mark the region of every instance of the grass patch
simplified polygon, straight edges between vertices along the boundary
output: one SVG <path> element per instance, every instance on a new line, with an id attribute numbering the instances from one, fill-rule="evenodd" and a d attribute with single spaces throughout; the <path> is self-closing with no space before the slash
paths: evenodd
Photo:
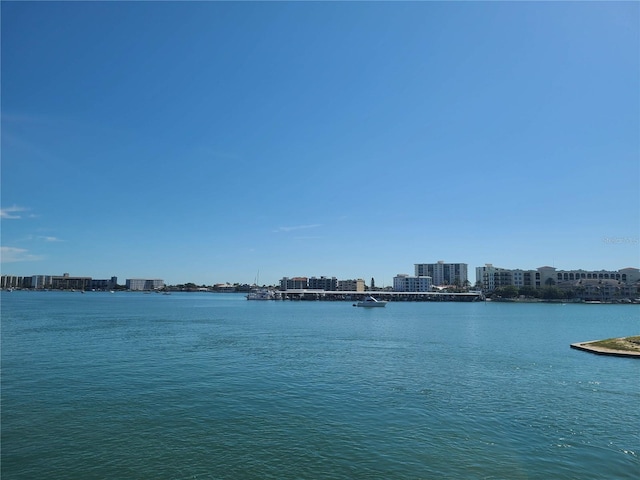
<path id="1" fill-rule="evenodd" d="M 622 351 L 640 352 L 640 336 L 629 336 L 631 337 L 618 338 L 614 338 L 597 341 L 588 343 L 591 346 L 595 346 L 608 349 Z"/>

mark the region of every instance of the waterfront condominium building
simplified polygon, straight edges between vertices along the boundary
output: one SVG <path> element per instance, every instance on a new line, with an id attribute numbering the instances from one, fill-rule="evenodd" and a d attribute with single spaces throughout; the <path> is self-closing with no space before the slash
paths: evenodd
<path id="1" fill-rule="evenodd" d="M 336 291 L 338 286 L 338 281 L 336 277 L 329 278 L 322 276 L 320 278 L 314 277 L 310 277 L 308 280 L 308 289 L 320 290 L 331 291 Z"/>
<path id="2" fill-rule="evenodd" d="M 84 290 L 90 288 L 92 277 L 73 277 L 68 274 L 69 273 L 65 273 L 61 276 L 52 276 L 52 289 L 79 289 Z"/>
<path id="3" fill-rule="evenodd" d="M 489 292 L 494 290 L 497 288 L 510 285 L 514 285 L 512 270 L 503 268 L 496 267 L 491 264 L 486 264 L 482 267 L 476 267 L 476 284 L 480 284 L 482 289 Z"/>
<path id="4" fill-rule="evenodd" d="M 21 288 L 25 288 L 25 279 L 29 278 L 29 285 L 31 282 L 31 277 L 27 277 L 11 275 L 2 275 L 0 278 L 0 288 L 3 289 Z"/>
<path id="5" fill-rule="evenodd" d="M 399 274 L 393 278 L 393 290 L 396 292 L 430 292 L 432 289 L 432 278 L 429 276 L 411 276 L 407 274 Z"/>
<path id="6" fill-rule="evenodd" d="M 437 263 L 419 264 L 415 264 L 415 277 L 426 276 L 431 277 L 433 285 L 437 286 L 444 285 L 455 285 L 464 286 L 468 279 L 468 272 L 467 274 L 468 265 L 464 263 L 446 263 L 443 261 L 438 261 Z"/>
<path id="7" fill-rule="evenodd" d="M 44 289 L 78 289 L 82 290 L 91 289 L 102 288 L 106 285 L 113 288 L 117 282 L 117 277 L 112 277 L 111 281 L 105 280 L 95 280 L 90 277 L 73 277 L 66 273 L 62 276 L 48 275 L 35 275 L 20 277 L 3 275 L 0 284 L 1 288 L 20 288 L 41 290 Z"/>
<path id="8" fill-rule="evenodd" d="M 280 281 L 280 290 L 313 290 L 336 291 L 348 291 L 365 292 L 365 281 L 361 279 L 353 280 L 339 280 L 335 277 L 328 277 L 322 276 L 320 277 L 283 277 Z"/>
<path id="9" fill-rule="evenodd" d="M 53 276 L 49 275 L 32 275 L 31 288 L 38 289 L 44 289 L 52 287 L 53 280 Z"/>
<path id="10" fill-rule="evenodd" d="M 307 289 L 308 287 L 308 277 L 295 277 L 291 278 L 287 277 L 283 277 L 280 281 L 280 289 L 284 291 L 288 290 Z"/>
<path id="11" fill-rule="evenodd" d="M 542 288 L 549 286 L 569 287 L 582 285 L 594 281 L 615 281 L 622 285 L 633 285 L 640 282 L 640 270 L 636 268 L 626 268 L 615 271 L 602 270 L 598 271 L 576 270 L 558 270 L 554 267 L 546 266 L 540 267 L 535 270 L 508 269 L 495 267 L 491 264 L 486 264 L 485 267 L 476 267 L 476 281 L 481 283 L 484 291 L 490 292 L 500 287 L 508 286 Z"/>

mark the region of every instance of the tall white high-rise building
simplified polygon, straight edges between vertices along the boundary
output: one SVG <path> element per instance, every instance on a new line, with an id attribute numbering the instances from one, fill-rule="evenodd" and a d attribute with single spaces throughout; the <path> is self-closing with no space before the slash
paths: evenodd
<path id="1" fill-rule="evenodd" d="M 468 275 L 467 270 L 469 266 L 465 263 L 446 263 L 443 261 L 438 261 L 437 263 L 415 264 L 415 276 L 428 276 L 432 278 L 433 285 L 455 285 L 464 286 L 468 279 Z"/>

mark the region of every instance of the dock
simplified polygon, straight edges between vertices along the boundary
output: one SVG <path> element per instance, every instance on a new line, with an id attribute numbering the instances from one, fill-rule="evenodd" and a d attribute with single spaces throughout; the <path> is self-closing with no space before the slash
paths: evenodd
<path id="1" fill-rule="evenodd" d="M 466 292 L 460 293 L 438 292 L 404 292 L 382 291 L 368 291 L 364 292 L 352 291 L 332 291 L 309 289 L 291 289 L 276 292 L 282 300 L 330 301 L 358 301 L 363 299 L 368 296 L 373 296 L 376 298 L 394 302 L 446 301 L 461 302 L 471 302 L 485 300 L 481 292 Z"/>

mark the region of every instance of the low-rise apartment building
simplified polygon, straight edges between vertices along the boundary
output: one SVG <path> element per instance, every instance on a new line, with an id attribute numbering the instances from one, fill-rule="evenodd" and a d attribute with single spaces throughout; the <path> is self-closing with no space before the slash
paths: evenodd
<path id="1" fill-rule="evenodd" d="M 347 280 L 338 280 L 338 291 L 359 292 L 365 292 L 365 281 L 362 279 L 349 279 Z"/>
<path id="2" fill-rule="evenodd" d="M 393 291 L 398 292 L 431 292 L 433 285 L 431 276 L 411 276 L 407 274 L 398 274 L 393 279 Z"/>

